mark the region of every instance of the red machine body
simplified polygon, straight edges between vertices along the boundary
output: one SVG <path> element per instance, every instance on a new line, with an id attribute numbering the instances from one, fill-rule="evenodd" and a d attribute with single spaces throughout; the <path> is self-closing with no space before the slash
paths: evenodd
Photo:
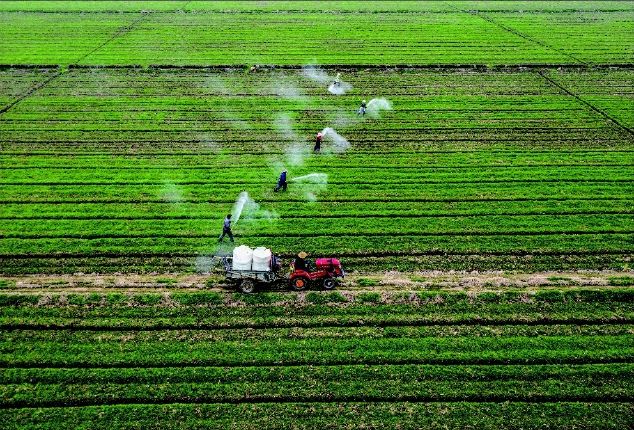
<path id="1" fill-rule="evenodd" d="M 289 278 L 290 282 L 292 288 L 298 291 L 304 290 L 311 283 L 316 283 L 321 284 L 324 288 L 329 290 L 336 287 L 338 278 L 343 278 L 345 273 L 340 262 L 337 258 L 319 258 L 315 260 L 315 270 L 296 270 L 293 265 L 291 274 Z"/>

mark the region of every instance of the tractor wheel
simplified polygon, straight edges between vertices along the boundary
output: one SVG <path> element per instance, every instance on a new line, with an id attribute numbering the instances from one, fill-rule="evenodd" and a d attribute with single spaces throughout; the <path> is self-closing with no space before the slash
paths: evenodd
<path id="1" fill-rule="evenodd" d="M 241 281 L 239 288 L 242 293 L 249 294 L 254 292 L 255 288 L 255 282 L 249 279 L 245 279 Z"/>
<path id="2" fill-rule="evenodd" d="M 297 291 L 301 291 L 305 290 L 308 284 L 308 280 L 306 278 L 302 277 L 297 277 L 291 281 L 291 286 L 293 290 Z"/>
<path id="3" fill-rule="evenodd" d="M 325 278 L 323 281 L 323 288 L 327 290 L 331 290 L 335 288 L 337 285 L 337 281 L 333 278 Z"/>

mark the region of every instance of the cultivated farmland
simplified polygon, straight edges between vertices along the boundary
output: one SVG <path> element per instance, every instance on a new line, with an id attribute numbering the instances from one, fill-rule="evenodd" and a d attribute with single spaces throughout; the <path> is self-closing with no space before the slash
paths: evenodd
<path id="1" fill-rule="evenodd" d="M 634 250 L 634 8 L 630 2 L 197 2 L 5 2 L 0 3 L 0 277 L 0 416 L 8 428 L 584 428 L 627 429 L 634 420 L 634 358 L 631 261 Z M 217 243 L 224 217 L 244 191 L 252 199 L 233 229 L 237 244 L 269 247 L 287 261 L 299 251 L 341 258 L 351 277 L 335 292 L 234 294 L 224 282 L 215 257 L 231 252 L 233 245 Z M 288 192 L 272 191 L 281 169 L 289 170 Z M 338 72 L 345 85 L 341 95 L 328 90 Z M 315 134 L 326 133 L 321 153 L 312 153 Z M 372 100 L 366 116 L 356 114 L 362 100 Z"/>

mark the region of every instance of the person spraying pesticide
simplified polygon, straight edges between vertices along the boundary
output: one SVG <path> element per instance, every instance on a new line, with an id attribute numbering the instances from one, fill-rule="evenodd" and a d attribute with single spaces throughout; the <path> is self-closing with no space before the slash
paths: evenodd
<path id="1" fill-rule="evenodd" d="M 323 136 L 321 132 L 318 132 L 316 136 L 316 140 L 315 145 L 313 151 L 317 153 L 320 152 L 322 140 L 323 140 Z"/>
<path id="2" fill-rule="evenodd" d="M 340 77 L 341 73 L 337 73 L 336 77 L 333 83 L 334 86 L 339 87 L 340 87 L 341 83 Z"/>
<path id="3" fill-rule="evenodd" d="M 367 105 L 366 100 L 363 100 L 359 109 L 357 113 L 358 115 L 362 115 L 364 116 L 366 112 Z"/>
<path id="4" fill-rule="evenodd" d="M 283 170 L 280 175 L 278 180 L 277 185 L 274 189 L 274 192 L 277 192 L 281 190 L 283 191 L 287 191 L 287 170 Z"/>
<path id="5" fill-rule="evenodd" d="M 231 242 L 234 242 L 234 239 L 231 228 L 231 214 L 228 214 L 225 218 L 224 220 L 222 233 L 219 237 L 218 242 L 222 242 L 226 234 L 227 235 L 228 235 Z"/>

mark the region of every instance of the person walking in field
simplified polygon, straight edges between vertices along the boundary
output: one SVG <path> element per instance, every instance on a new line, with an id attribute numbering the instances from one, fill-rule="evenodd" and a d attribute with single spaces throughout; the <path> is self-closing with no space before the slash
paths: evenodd
<path id="1" fill-rule="evenodd" d="M 314 152 L 318 153 L 319 152 L 320 152 L 323 136 L 321 132 L 318 132 L 316 136 L 316 142 L 314 148 Z"/>
<path id="2" fill-rule="evenodd" d="M 333 83 L 334 86 L 339 87 L 340 85 L 340 77 L 341 73 L 337 73 L 336 77 Z"/>
<path id="3" fill-rule="evenodd" d="M 366 105 L 366 100 L 363 100 L 360 107 L 358 111 L 358 115 L 362 115 L 364 116 L 366 112 L 367 104 Z"/>
<path id="4" fill-rule="evenodd" d="M 227 235 L 228 235 L 231 242 L 234 242 L 234 239 L 231 228 L 231 214 L 229 214 L 224 218 L 223 229 L 222 233 L 220 236 L 218 242 L 222 242 L 226 234 Z"/>
<path id="5" fill-rule="evenodd" d="M 283 170 L 280 175 L 277 184 L 278 185 L 274 188 L 274 192 L 277 192 L 281 190 L 283 191 L 287 191 L 287 171 Z"/>

